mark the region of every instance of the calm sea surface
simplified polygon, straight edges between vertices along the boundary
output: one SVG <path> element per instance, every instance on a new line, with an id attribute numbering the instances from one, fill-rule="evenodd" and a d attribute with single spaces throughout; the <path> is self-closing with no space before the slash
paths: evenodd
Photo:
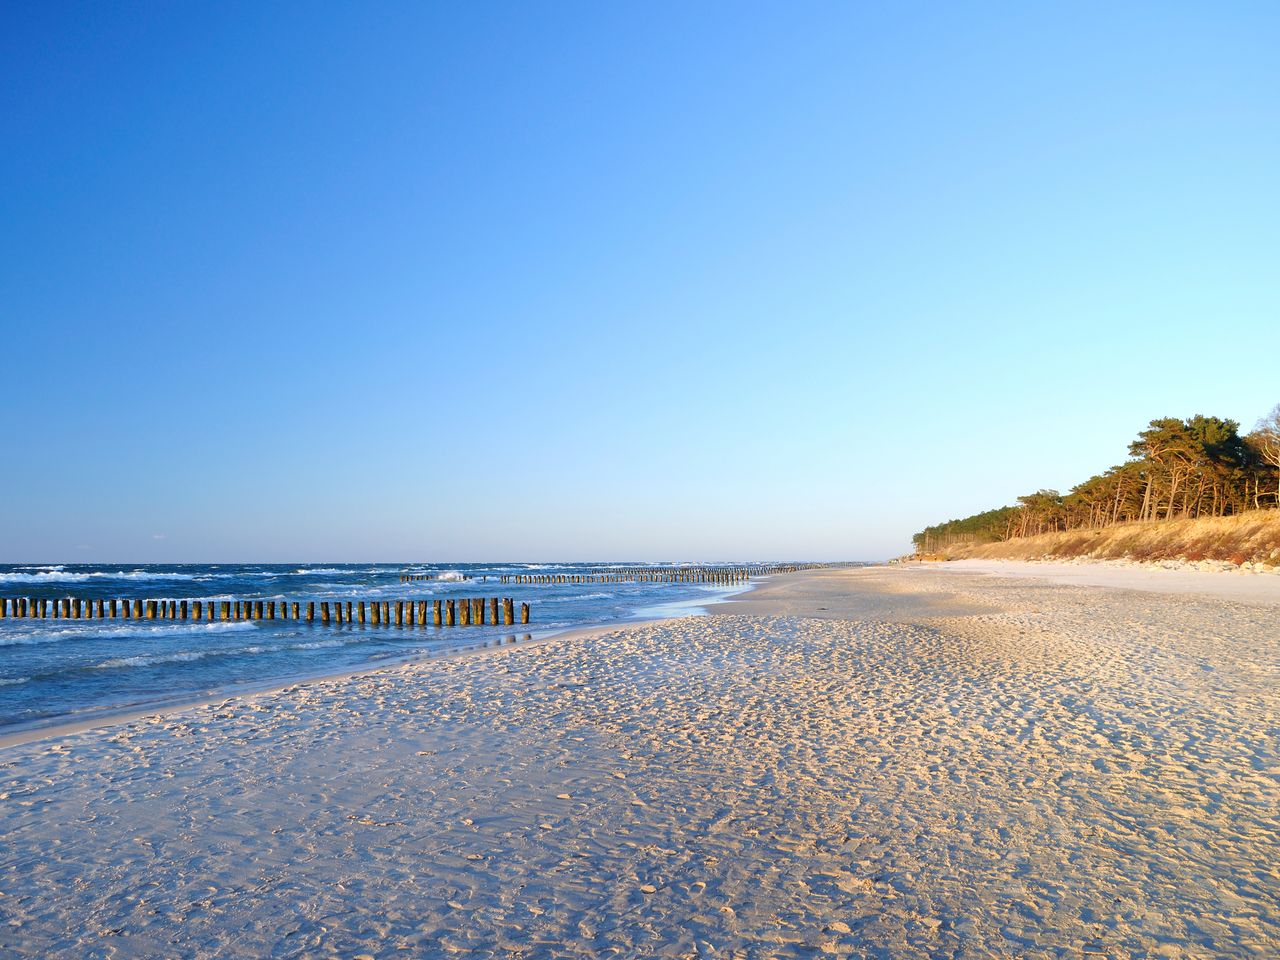
<path id="1" fill-rule="evenodd" d="M 223 600 L 252 599 L 302 601 L 369 600 L 426 600 L 474 597 L 511 597 L 531 604 L 531 623 L 526 627 L 404 627 L 309 624 L 295 621 L 205 623 L 120 620 L 0 619 L 0 730 L 49 724 L 127 708 L 187 700 L 209 692 L 233 691 L 289 678 L 344 670 L 370 663 L 410 659 L 457 648 L 517 641 L 565 628 L 698 611 L 698 605 L 744 589 L 702 584 L 615 583 L 535 585 L 500 584 L 502 574 L 601 574 L 624 567 L 648 566 L 657 571 L 673 564 L 600 564 L 232 565 L 0 565 L 0 596 L 36 598 Z M 400 583 L 402 572 L 430 576 L 431 580 Z"/>

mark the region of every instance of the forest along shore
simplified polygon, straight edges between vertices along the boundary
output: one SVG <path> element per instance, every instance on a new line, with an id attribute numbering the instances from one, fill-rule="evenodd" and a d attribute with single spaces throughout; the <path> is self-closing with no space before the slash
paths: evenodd
<path id="1" fill-rule="evenodd" d="M 1097 558 L 1221 560 L 1237 563 L 1280 564 L 1280 436 L 1280 404 L 1243 436 L 1236 421 L 1217 417 L 1163 418 L 1152 420 L 1128 447 L 1129 459 L 1076 485 L 1067 495 L 1047 488 L 1018 497 L 1016 504 L 929 526 L 912 537 L 917 557 L 998 556 L 1015 559 L 1081 556 Z"/>
<path id="2" fill-rule="evenodd" d="M 552 956 L 826 955 L 1263 956 L 1280 954 L 1277 749 L 1269 719 L 1280 713 L 1280 647 L 1271 606 L 938 570 L 879 567 L 786 575 L 705 617 L 650 624 L 287 688 L 0 751 L 0 884 L 7 956 L 70 957 L 109 951 L 133 955 L 444 954 Z"/>
<path id="3" fill-rule="evenodd" d="M 1266 572 L 1280 571 L 1280 510 L 1263 510 L 1222 517 L 1205 517 L 1128 523 L 1097 529 L 1077 529 L 987 542 L 975 540 L 954 543 L 934 553 L 918 555 L 912 559 L 936 559 L 1035 560 L 1048 559 L 1111 560 L 1155 564 L 1198 565 L 1202 568 Z"/>

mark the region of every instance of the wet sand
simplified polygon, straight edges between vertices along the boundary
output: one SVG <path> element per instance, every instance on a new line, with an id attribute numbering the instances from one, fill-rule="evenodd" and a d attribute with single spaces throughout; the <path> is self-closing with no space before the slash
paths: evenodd
<path id="1" fill-rule="evenodd" d="M 1280 956 L 1280 646 L 1271 605 L 941 570 L 871 568 L 783 576 L 703 617 L 588 633 L 536 645 L 316 681 L 8 747 L 0 753 L 0 944 L 6 956 L 737 957 Z"/>

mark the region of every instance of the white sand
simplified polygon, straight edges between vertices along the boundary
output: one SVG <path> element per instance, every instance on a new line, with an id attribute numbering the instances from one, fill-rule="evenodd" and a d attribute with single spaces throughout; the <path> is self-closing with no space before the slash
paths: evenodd
<path id="1" fill-rule="evenodd" d="M 882 569 L 789 576 L 721 614 L 315 683 L 0 751 L 0 946 L 7 957 L 147 956 L 806 957 L 817 955 L 991 957 L 1280 956 L 1280 646 L 1270 606 L 988 577 Z"/>
<path id="2" fill-rule="evenodd" d="M 975 559 L 909 565 L 905 569 L 979 573 L 1009 577 L 1030 577 L 1060 583 L 1154 592 L 1188 596 L 1192 595 L 1275 605 L 1280 605 L 1280 573 L 1240 568 L 1232 570 L 1196 569 L 1198 565 L 1175 561 L 1166 566 L 1122 561 L 1020 561 Z"/>

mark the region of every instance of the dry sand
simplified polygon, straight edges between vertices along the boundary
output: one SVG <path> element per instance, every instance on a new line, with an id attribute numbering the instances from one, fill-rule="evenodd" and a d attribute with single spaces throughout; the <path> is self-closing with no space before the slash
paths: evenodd
<path id="1" fill-rule="evenodd" d="M 1272 606 L 942 571 L 875 568 L 782 577 L 716 614 L 305 684 L 0 750 L 0 954 L 27 957 L 265 957 L 270 956 L 721 957 L 900 956 L 993 957 L 1280 957 L 1280 649 Z"/>
<path id="2" fill-rule="evenodd" d="M 1184 561 L 1167 561 L 1163 564 L 1082 560 L 1044 561 L 986 560 L 975 559 L 911 565 L 908 569 L 979 573 L 1003 577 L 1029 577 L 1057 583 L 1114 588 L 1188 596 L 1198 596 L 1280 606 L 1280 573 L 1243 568 L 1206 570 Z"/>

